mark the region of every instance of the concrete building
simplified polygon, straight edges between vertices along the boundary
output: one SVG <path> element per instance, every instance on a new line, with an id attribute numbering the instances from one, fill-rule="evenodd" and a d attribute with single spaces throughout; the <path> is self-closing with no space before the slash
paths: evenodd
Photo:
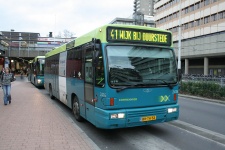
<path id="1" fill-rule="evenodd" d="M 143 18 L 142 19 L 138 18 L 134 18 L 137 16 L 133 16 L 133 18 L 116 18 L 109 23 L 111 24 L 119 24 L 134 25 L 140 25 L 152 27 L 155 27 L 155 23 L 153 18 L 148 16 L 143 15 Z"/>
<path id="2" fill-rule="evenodd" d="M 219 76 L 220 75 L 225 75 L 225 10 L 225 0 L 157 0 L 154 6 L 156 12 L 155 19 L 157 27 L 169 30 L 173 32 L 174 48 L 177 55 L 178 51 L 178 45 L 179 35 L 181 35 L 181 65 L 182 73 L 187 74 L 199 74 Z M 178 34 L 179 26 L 181 29 L 181 34 Z"/>
<path id="3" fill-rule="evenodd" d="M 52 37 L 52 32 L 49 32 L 49 37 L 40 37 L 40 33 L 22 32 L 16 32 L 13 30 L 9 31 L 1 31 L 0 38 L 0 69 L 3 67 L 8 67 L 8 66 L 12 69 L 16 70 L 21 68 L 27 65 L 29 60 L 30 60 L 37 56 L 43 56 L 54 48 L 66 43 L 70 41 L 75 38 L 56 38 Z"/>
<path id="4" fill-rule="evenodd" d="M 5 37 L 1 31 L 0 34 L 0 71 L 1 71 L 3 67 L 4 69 L 5 61 L 5 52 L 8 48 L 9 44 L 4 40 L 5 38 Z"/>
<path id="5" fill-rule="evenodd" d="M 119 24 L 136 25 L 147 26 L 151 27 L 155 27 L 155 23 L 153 15 L 154 15 L 154 0 L 134 0 L 134 11 L 132 16 L 128 18 L 116 18 L 109 23 L 112 24 Z"/>
<path id="6" fill-rule="evenodd" d="M 134 14 L 139 12 L 145 15 L 150 16 L 154 16 L 154 0 L 134 0 Z"/>

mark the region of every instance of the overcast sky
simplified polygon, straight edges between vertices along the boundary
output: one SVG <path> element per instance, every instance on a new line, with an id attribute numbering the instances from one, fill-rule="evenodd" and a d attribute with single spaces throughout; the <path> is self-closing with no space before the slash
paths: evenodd
<path id="1" fill-rule="evenodd" d="M 17 32 L 29 32 L 40 33 L 41 37 L 45 37 L 50 33 L 48 32 L 53 32 L 53 37 L 59 34 L 60 31 L 62 34 L 65 29 L 71 32 L 75 33 L 75 36 L 79 36 L 88 32 L 97 27 L 107 24 L 117 17 L 122 18 L 126 18 L 130 17 L 133 13 L 133 4 L 134 0 L 0 0 L 0 31 L 9 31 L 13 28 Z"/>

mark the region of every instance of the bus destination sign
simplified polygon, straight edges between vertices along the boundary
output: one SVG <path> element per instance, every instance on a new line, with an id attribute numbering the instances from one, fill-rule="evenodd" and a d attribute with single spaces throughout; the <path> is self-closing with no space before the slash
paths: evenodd
<path id="1" fill-rule="evenodd" d="M 109 27 L 107 29 L 107 41 L 110 42 L 122 42 L 139 43 L 156 45 L 171 46 L 172 43 L 171 38 L 171 33 L 151 30 L 132 29 L 128 28 Z"/>

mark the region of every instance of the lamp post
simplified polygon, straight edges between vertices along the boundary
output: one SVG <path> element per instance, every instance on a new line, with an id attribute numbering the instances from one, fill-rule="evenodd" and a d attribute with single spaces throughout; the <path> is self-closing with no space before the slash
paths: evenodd
<path id="1" fill-rule="evenodd" d="M 20 56 L 21 44 L 22 36 L 21 38 L 21 33 L 19 33 L 19 58 Z"/>
<path id="2" fill-rule="evenodd" d="M 181 1 L 183 0 L 180 0 L 179 9 L 179 21 L 178 25 L 179 23 L 178 36 L 179 36 L 178 39 L 178 72 L 181 73 Z"/>

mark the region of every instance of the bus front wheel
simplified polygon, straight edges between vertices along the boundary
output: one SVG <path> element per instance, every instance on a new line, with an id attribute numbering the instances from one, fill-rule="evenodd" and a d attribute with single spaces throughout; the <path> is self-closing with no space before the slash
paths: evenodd
<path id="1" fill-rule="evenodd" d="M 73 105 L 72 110 L 76 120 L 80 122 L 81 120 L 82 122 L 82 117 L 80 115 L 80 106 L 78 100 L 76 96 L 74 96 L 73 101 Z"/>
<path id="2" fill-rule="evenodd" d="M 54 98 L 52 90 L 52 86 L 50 84 L 49 89 L 49 94 L 51 99 L 55 99 Z"/>

